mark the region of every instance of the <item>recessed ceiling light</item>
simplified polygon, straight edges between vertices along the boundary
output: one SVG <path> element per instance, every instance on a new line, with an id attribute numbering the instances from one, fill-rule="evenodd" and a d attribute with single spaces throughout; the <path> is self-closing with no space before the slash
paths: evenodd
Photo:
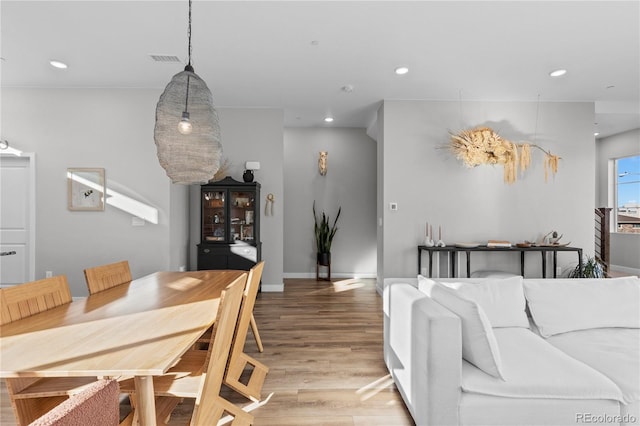
<path id="1" fill-rule="evenodd" d="M 408 67 L 403 66 L 395 68 L 394 72 L 398 75 L 402 75 L 407 74 L 409 70 Z"/>
<path id="2" fill-rule="evenodd" d="M 558 69 L 553 71 L 552 71 L 548 74 L 552 77 L 559 77 L 564 75 L 568 72 L 567 71 L 566 69 Z"/>
<path id="3" fill-rule="evenodd" d="M 599 136 L 599 132 L 594 132 L 594 136 Z"/>
<path id="4" fill-rule="evenodd" d="M 58 60 L 50 60 L 50 65 L 56 68 L 60 69 L 64 69 L 68 68 L 67 64 Z"/>
<path id="5" fill-rule="evenodd" d="M 398 75 L 403 75 L 407 73 L 408 73 L 409 70 L 408 67 L 407 67 L 401 66 L 403 67 L 398 67 L 393 71 Z"/>
<path id="6" fill-rule="evenodd" d="M 326 117 L 324 120 L 325 122 L 330 123 L 334 121 L 334 118 L 330 117 Z"/>

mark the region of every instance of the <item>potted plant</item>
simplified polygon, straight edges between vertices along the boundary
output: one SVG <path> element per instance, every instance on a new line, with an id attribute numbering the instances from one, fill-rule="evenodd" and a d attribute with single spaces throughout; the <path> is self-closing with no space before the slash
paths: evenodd
<path id="1" fill-rule="evenodd" d="M 580 265 L 577 265 L 574 269 L 569 272 L 569 278 L 605 278 L 605 275 L 603 265 L 594 257 L 587 257 L 587 260 Z M 582 271 L 582 275 L 580 275 L 580 268 Z"/>
<path id="2" fill-rule="evenodd" d="M 341 207 L 340 207 L 331 227 L 329 226 L 330 220 L 328 216 L 323 211 L 321 218 L 317 215 L 315 207 L 315 200 L 313 206 L 313 211 L 315 223 L 314 226 L 314 231 L 317 253 L 317 263 L 320 265 L 326 266 L 330 264 L 330 257 L 332 241 L 338 229 L 336 224 L 341 213 Z"/>

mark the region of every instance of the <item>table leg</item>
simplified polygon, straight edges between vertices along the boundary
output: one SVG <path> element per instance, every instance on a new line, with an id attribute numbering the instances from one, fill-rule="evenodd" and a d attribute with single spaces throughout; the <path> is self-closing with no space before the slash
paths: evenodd
<path id="1" fill-rule="evenodd" d="M 578 254 L 578 261 L 579 277 L 583 277 L 583 269 L 581 261 L 582 261 L 582 249 L 579 249 L 577 250 Z"/>
<path id="2" fill-rule="evenodd" d="M 451 251 L 450 254 L 451 265 L 450 266 L 451 268 L 450 277 L 453 277 L 452 278 L 456 276 L 456 270 L 457 256 L 457 252 L 455 251 Z"/>
<path id="3" fill-rule="evenodd" d="M 141 426 L 156 426 L 156 416 L 154 396 L 153 377 L 151 376 L 135 376 L 134 380 L 136 391 L 138 404 L 136 407 L 139 417 Z"/>
<path id="4" fill-rule="evenodd" d="M 466 251 L 466 266 L 467 278 L 470 278 L 470 251 Z"/>
<path id="5" fill-rule="evenodd" d="M 422 252 L 421 248 L 418 248 L 418 274 L 419 274 L 423 273 L 421 271 L 422 255 L 421 257 Z"/>
<path id="6" fill-rule="evenodd" d="M 553 251 L 553 277 L 554 279 L 557 278 L 557 251 Z"/>
<path id="7" fill-rule="evenodd" d="M 520 267 L 522 277 L 524 277 L 525 272 L 525 252 L 523 251 L 521 251 L 521 257 L 520 261 L 521 265 L 520 264 L 521 268 Z"/>
<path id="8" fill-rule="evenodd" d="M 541 251 L 542 261 L 542 277 L 545 278 L 546 278 L 546 253 L 545 251 Z"/>

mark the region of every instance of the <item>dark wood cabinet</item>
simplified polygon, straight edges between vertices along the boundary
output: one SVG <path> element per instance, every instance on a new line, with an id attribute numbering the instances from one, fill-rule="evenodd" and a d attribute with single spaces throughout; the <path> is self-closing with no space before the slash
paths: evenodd
<path id="1" fill-rule="evenodd" d="M 201 237 L 198 249 L 197 266 L 199 270 L 208 269 L 233 269 L 248 270 L 261 260 L 260 223 L 260 184 L 256 182 L 240 182 L 228 177 L 218 182 L 201 185 Z"/>

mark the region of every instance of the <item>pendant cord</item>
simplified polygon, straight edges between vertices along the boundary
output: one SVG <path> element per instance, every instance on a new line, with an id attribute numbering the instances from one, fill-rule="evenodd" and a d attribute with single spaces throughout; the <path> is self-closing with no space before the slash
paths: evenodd
<path id="1" fill-rule="evenodd" d="M 192 13 L 192 0 L 189 0 L 188 19 L 188 63 L 186 67 L 185 66 L 185 71 L 189 71 L 194 72 L 193 68 L 191 64 L 192 49 L 191 40 Z M 190 79 L 190 75 L 187 73 L 186 97 L 185 102 L 185 108 L 184 112 L 188 112 L 189 87 Z"/>
<path id="2" fill-rule="evenodd" d="M 187 75 L 186 95 L 185 106 L 185 112 L 188 112 L 188 105 L 189 93 L 189 89 L 190 75 Z"/>
<path id="3" fill-rule="evenodd" d="M 192 0 L 189 0 L 188 19 L 188 66 L 191 67 L 192 46 L 191 45 L 191 37 L 192 15 Z"/>

